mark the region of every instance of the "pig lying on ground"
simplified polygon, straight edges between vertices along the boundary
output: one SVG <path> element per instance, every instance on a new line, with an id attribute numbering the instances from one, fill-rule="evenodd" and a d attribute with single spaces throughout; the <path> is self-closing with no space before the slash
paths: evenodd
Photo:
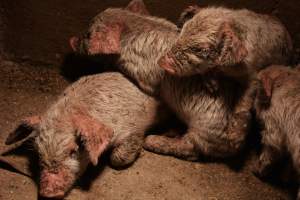
<path id="1" fill-rule="evenodd" d="M 255 103 L 256 113 L 258 119 L 263 127 L 262 134 L 262 140 L 263 148 L 256 165 L 255 174 L 260 177 L 264 177 L 269 175 L 271 169 L 286 153 L 290 154 L 295 168 L 298 173 L 298 177 L 300 174 L 300 99 L 300 75 L 299 71 L 282 66 L 272 66 L 262 71 L 258 74 L 258 78 L 260 81 L 260 86 Z M 298 195 L 297 199 L 300 199 L 300 192 L 298 189 Z"/>
<path id="2" fill-rule="evenodd" d="M 41 173 L 40 182 L 40 195 L 47 197 L 63 197 L 73 184 L 78 177 L 83 173 L 90 162 L 94 165 L 97 165 L 99 156 L 108 149 L 111 149 L 110 161 L 113 166 L 119 167 L 126 166 L 134 162 L 141 149 L 144 137 L 144 133 L 146 129 L 157 121 L 156 110 L 159 104 L 155 99 L 144 94 L 132 83 L 121 74 L 116 72 L 102 74 L 84 77 L 67 88 L 57 101 L 53 103 L 43 115 L 26 118 L 15 131 L 10 134 L 6 140 L 6 144 L 11 144 L 31 135 L 35 137 L 34 141 L 36 145 L 36 149 L 40 156 Z M 162 117 L 161 111 L 159 116 Z"/>
<path id="3" fill-rule="evenodd" d="M 158 60 L 178 41 L 179 31 L 175 25 L 163 19 L 149 16 L 142 1 L 134 0 L 124 9 L 117 8 L 105 10 L 94 18 L 86 35 L 80 38 L 74 37 L 70 39 L 71 46 L 77 52 L 90 55 L 109 54 L 119 54 L 120 70 L 135 81 L 146 93 L 159 96 L 172 108 L 180 119 L 188 125 L 188 131 L 182 138 L 170 138 L 163 136 L 148 136 L 144 145 L 146 149 L 159 153 L 172 155 L 190 160 L 195 160 L 204 155 L 224 158 L 239 153 L 244 144 L 249 123 L 254 91 L 253 87 L 249 87 L 252 73 L 235 68 L 231 70 L 234 76 L 226 75 L 217 68 L 205 74 L 188 77 L 177 77 L 169 75 L 158 64 Z M 222 26 L 218 31 L 208 30 L 212 35 L 223 35 L 220 39 L 220 48 L 227 44 L 226 48 L 232 47 L 233 50 L 237 40 L 227 26 Z M 198 49 L 186 47 L 186 51 L 190 52 L 191 57 Z M 194 38 L 195 42 L 208 44 L 210 40 L 206 41 Z M 241 76 L 235 76 L 239 71 L 243 72 Z M 206 18 L 205 23 L 210 23 L 210 18 Z M 268 60 L 269 57 L 260 59 Z M 258 42 L 256 37 L 254 43 Z M 210 15 L 215 15 L 213 11 Z"/>

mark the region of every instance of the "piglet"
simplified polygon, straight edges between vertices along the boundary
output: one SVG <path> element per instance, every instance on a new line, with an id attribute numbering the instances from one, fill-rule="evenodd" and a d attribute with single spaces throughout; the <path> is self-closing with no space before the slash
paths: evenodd
<path id="1" fill-rule="evenodd" d="M 119 73 L 113 72 L 96 75 L 88 76 L 81 79 L 68 87 L 58 99 L 49 107 L 45 113 L 39 116 L 33 116 L 24 119 L 14 131 L 8 135 L 6 142 L 7 146 L 25 138 L 34 138 L 35 148 L 39 154 L 41 170 L 40 177 L 40 195 L 46 197 L 62 198 L 69 190 L 78 177 L 83 173 L 90 162 L 94 165 L 97 165 L 98 159 L 107 149 L 111 150 L 110 159 L 112 166 L 121 167 L 129 165 L 134 162 L 141 150 L 145 130 L 157 121 L 156 110 L 159 104 L 155 99 L 144 94 L 132 83 Z"/>
<path id="2" fill-rule="evenodd" d="M 300 173 L 300 119 L 300 73 L 297 69 L 293 69 L 283 66 L 273 66 L 261 71 L 258 75 L 260 85 L 255 102 L 256 115 L 263 128 L 262 133 L 262 142 L 263 148 L 258 160 L 254 171 L 257 176 L 262 177 L 268 176 L 272 168 L 284 155 L 288 154 L 292 159 L 294 167 L 298 173 L 298 180 Z M 297 199 L 300 200 L 300 191 L 299 189 Z"/>

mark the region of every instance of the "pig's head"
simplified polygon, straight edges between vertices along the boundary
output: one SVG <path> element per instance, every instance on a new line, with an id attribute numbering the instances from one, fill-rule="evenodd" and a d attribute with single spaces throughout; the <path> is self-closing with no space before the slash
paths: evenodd
<path id="1" fill-rule="evenodd" d="M 98 158 L 101 154 L 108 146 L 112 136 L 112 130 L 96 120 L 86 115 L 77 114 L 69 117 L 69 120 L 60 121 L 56 119 L 48 117 L 44 119 L 39 117 L 31 117 L 23 120 L 16 130 L 9 135 L 6 141 L 6 144 L 11 144 L 27 137 L 31 136 L 34 138 L 36 149 L 39 154 L 40 165 L 41 169 L 40 178 L 40 188 L 39 192 L 41 196 L 51 198 L 63 198 L 65 195 L 71 188 L 79 176 L 83 173 L 90 162 L 97 166 Z"/>
<path id="2" fill-rule="evenodd" d="M 274 66 L 270 66 L 265 69 L 260 71 L 257 76 L 258 78 L 261 82 L 263 86 L 265 92 L 268 97 L 271 97 L 272 95 L 272 91 L 275 83 L 279 83 L 283 82 L 280 80 L 284 79 L 287 80 L 286 78 L 290 76 L 292 73 L 297 72 L 290 69 L 292 68 L 286 66 L 272 65 Z M 287 83 L 286 81 L 285 85 Z"/>
<path id="3" fill-rule="evenodd" d="M 240 37 L 240 31 L 229 22 L 223 22 L 218 25 L 212 24 L 208 22 L 202 22 L 196 19 L 198 14 L 185 23 L 178 39 L 169 52 L 164 56 L 159 59 L 158 64 L 168 72 L 175 75 L 182 76 L 187 76 L 197 74 L 202 74 L 215 68 L 218 70 L 223 71 L 227 68 L 235 67 L 237 64 L 242 63 L 247 54 L 247 51 Z"/>
<path id="4" fill-rule="evenodd" d="M 122 33 L 126 31 L 127 29 L 126 23 L 123 21 L 127 11 L 128 12 L 134 13 L 142 15 L 147 15 L 149 14 L 142 0 L 132 0 L 126 8 L 111 8 L 107 9 L 96 16 L 92 21 L 87 32 L 83 35 L 79 37 L 74 37 L 70 38 L 70 45 L 74 52 L 82 54 L 92 55 L 115 54 L 120 54 L 121 43 L 121 39 Z"/>

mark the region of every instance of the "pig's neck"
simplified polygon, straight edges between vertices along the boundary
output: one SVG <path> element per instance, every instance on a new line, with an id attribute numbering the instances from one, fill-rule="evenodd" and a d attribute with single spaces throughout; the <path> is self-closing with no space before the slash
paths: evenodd
<path id="1" fill-rule="evenodd" d="M 164 70 L 157 64 L 158 59 L 162 56 L 168 51 L 175 41 L 177 37 L 177 32 L 173 30 L 165 31 L 167 30 L 157 30 L 153 29 L 149 31 L 139 30 L 130 31 L 129 33 L 122 35 L 121 44 L 121 48 L 120 65 L 121 71 L 131 78 L 144 92 L 150 95 L 154 96 L 158 95 L 161 81 L 164 78 L 165 74 Z"/>

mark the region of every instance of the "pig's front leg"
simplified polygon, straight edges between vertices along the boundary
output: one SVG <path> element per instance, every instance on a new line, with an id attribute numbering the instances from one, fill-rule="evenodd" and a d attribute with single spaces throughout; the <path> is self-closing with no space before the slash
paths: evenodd
<path id="1" fill-rule="evenodd" d="M 147 136 L 144 144 L 144 148 L 152 152 L 158 153 L 159 154 L 170 155 L 187 160 L 193 161 L 199 159 L 198 154 L 194 147 L 194 145 L 190 139 L 188 133 L 186 135 L 180 138 L 171 138 L 166 136 L 154 135 Z"/>
<path id="2" fill-rule="evenodd" d="M 233 133 L 242 136 L 243 134 L 246 138 L 246 136 L 249 130 L 249 125 L 250 127 L 252 117 L 251 110 L 253 106 L 255 98 L 257 87 L 257 82 L 258 81 L 254 80 L 250 82 L 249 86 L 236 106 L 234 110 L 231 118 L 229 121 L 228 128 L 228 132 Z"/>
<path id="3" fill-rule="evenodd" d="M 262 138 L 263 148 L 258 160 L 257 160 L 254 170 L 253 168 L 253 173 L 257 176 L 261 178 L 264 178 L 269 175 L 270 171 L 272 168 L 280 159 L 284 150 L 282 145 L 283 143 L 283 139 L 280 133 L 280 129 L 275 126 L 274 128 L 267 130 L 263 130 L 262 133 Z"/>
<path id="4" fill-rule="evenodd" d="M 131 164 L 135 161 L 139 154 L 142 148 L 143 138 L 144 140 L 144 135 L 142 134 L 132 134 L 124 138 L 114 146 L 110 156 L 110 161 L 112 166 L 115 167 L 125 167 Z"/>
<path id="5" fill-rule="evenodd" d="M 264 178 L 268 176 L 273 166 L 280 157 L 280 152 L 271 146 L 265 146 L 262 151 L 257 162 L 256 161 L 255 167 L 253 171 L 253 173 L 257 176 L 261 178 Z"/>

